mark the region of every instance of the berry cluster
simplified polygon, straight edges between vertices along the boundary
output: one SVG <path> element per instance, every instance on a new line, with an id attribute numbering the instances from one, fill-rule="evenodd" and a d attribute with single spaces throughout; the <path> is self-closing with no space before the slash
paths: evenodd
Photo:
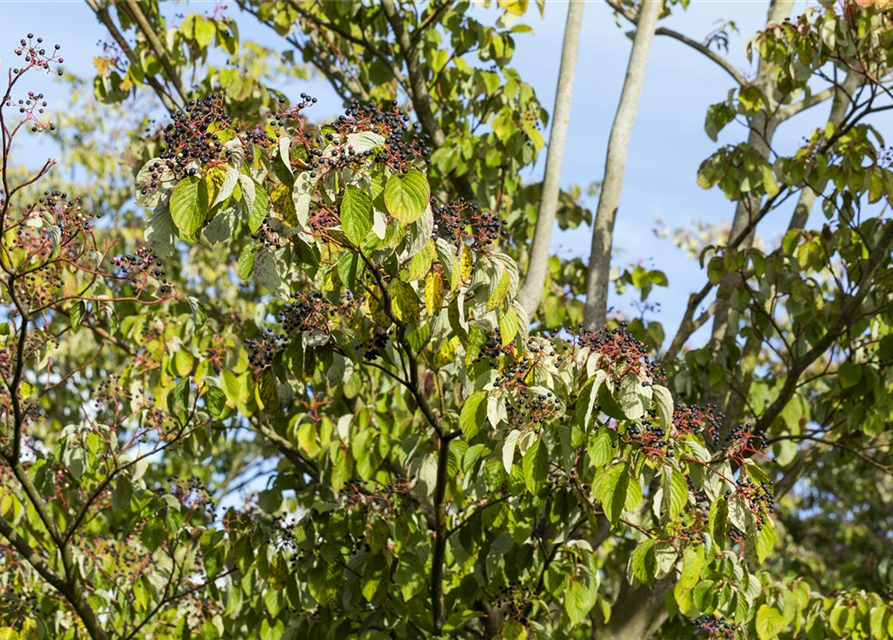
<path id="1" fill-rule="evenodd" d="M 33 592 L 22 593 L 8 588 L 0 593 L 0 623 L 13 623 L 25 619 L 29 612 L 35 610 L 38 606 L 37 594 Z M 12 560 L 8 564 L 4 564 L 4 568 L 8 570 L 12 569 Z"/>
<path id="2" fill-rule="evenodd" d="M 0 347 L 0 373 L 4 378 L 8 380 L 12 377 L 14 368 L 18 358 L 17 340 L 7 340 L 4 346 Z M 30 331 L 25 337 L 24 349 L 21 355 L 22 360 L 29 360 L 38 356 L 47 345 L 46 336 L 41 332 Z M 0 393 L 8 392 L 8 388 L 4 386 L 0 389 Z"/>
<path id="3" fill-rule="evenodd" d="M 401 512 L 411 498 L 413 479 L 398 474 L 384 485 L 370 481 L 364 481 L 358 478 L 354 478 L 348 481 L 342 490 L 345 506 L 349 509 L 362 507 L 376 512 L 386 512 L 393 515 Z"/>
<path id="4" fill-rule="evenodd" d="M 775 512 L 775 497 L 771 480 L 763 480 L 758 484 L 750 478 L 736 480 L 734 493 L 742 498 L 751 512 L 757 518 L 757 528 L 760 532 L 766 523 L 766 514 Z M 724 494 L 727 499 L 733 494 L 733 489 L 727 489 Z"/>
<path id="5" fill-rule="evenodd" d="M 536 393 L 522 387 L 518 391 L 519 398 L 517 407 L 520 414 L 519 419 L 522 424 L 527 425 L 533 425 L 535 433 L 540 433 L 543 424 L 555 415 L 555 399 L 553 393 L 549 391 L 545 393 Z"/>
<path id="6" fill-rule="evenodd" d="M 554 346 L 551 342 L 531 337 L 528 341 L 526 351 L 521 355 L 513 360 L 505 362 L 494 382 L 494 388 L 518 388 L 527 385 L 533 376 L 534 370 L 544 358 L 553 358 L 559 363 L 563 360 L 563 356 L 557 355 Z"/>
<path id="7" fill-rule="evenodd" d="M 22 219 L 8 228 L 17 230 L 13 242 L 13 247 L 26 251 L 29 259 L 36 256 L 46 258 L 56 249 L 67 252 L 67 258 L 76 259 L 83 253 L 83 246 L 75 241 L 92 228 L 93 216 L 83 211 L 80 198 L 69 199 L 67 193 L 47 190 L 37 203 L 29 204 L 23 214 Z M 44 263 L 43 268 L 50 263 Z"/>
<path id="8" fill-rule="evenodd" d="M 676 529 L 674 537 L 681 540 L 698 543 L 707 543 L 706 531 L 709 525 L 710 502 L 703 490 L 695 493 L 695 502 L 687 504 L 679 521 L 675 523 Z M 689 491 L 691 494 L 691 477 L 686 474 L 686 480 L 689 486 Z"/>
<path id="9" fill-rule="evenodd" d="M 729 640 L 734 639 L 738 634 L 739 624 L 729 622 L 724 619 L 710 615 L 704 615 L 693 621 L 699 636 L 704 635 L 711 640 Z"/>
<path id="10" fill-rule="evenodd" d="M 301 100 L 297 103 L 283 108 L 274 115 L 277 126 L 284 127 L 292 123 L 296 124 L 299 128 L 299 130 L 303 130 L 303 121 L 301 112 L 305 109 L 313 105 L 317 102 L 317 98 L 313 97 L 306 93 L 300 93 Z M 284 105 L 287 101 L 285 97 L 279 97 L 278 101 L 280 105 Z"/>
<path id="11" fill-rule="evenodd" d="M 598 354 L 599 358 L 598 366 L 615 379 L 631 374 L 651 380 L 661 380 L 665 377 L 661 366 L 653 362 L 650 357 L 648 348 L 629 333 L 624 322 L 619 327 L 611 329 L 606 327 L 596 331 L 585 331 L 574 336 L 575 341 L 580 347 L 587 348 L 593 353 Z"/>
<path id="12" fill-rule="evenodd" d="M 252 366 L 263 369 L 271 365 L 276 355 L 284 348 L 287 343 L 287 337 L 283 334 L 278 335 L 272 330 L 267 328 L 263 330 L 258 338 L 250 338 L 245 340 L 245 345 L 248 352 L 248 356 L 249 362 Z"/>
<path id="13" fill-rule="evenodd" d="M 577 466 L 584 450 L 585 449 L 579 448 L 576 453 L 574 463 L 567 472 L 562 467 L 558 467 L 549 473 L 546 480 L 546 487 L 550 492 L 562 487 L 575 486 L 578 480 L 578 475 Z M 587 492 L 589 488 L 588 484 L 583 483 L 578 486 L 583 492 Z"/>
<path id="14" fill-rule="evenodd" d="M 744 423 L 746 424 L 736 426 L 726 438 L 723 446 L 723 450 L 726 458 L 735 461 L 740 465 L 744 463 L 744 458 L 750 454 L 754 454 L 767 459 L 767 457 L 763 451 L 768 447 L 768 443 L 764 434 L 759 434 L 753 433 L 751 423 Z"/>
<path id="15" fill-rule="evenodd" d="M 441 206 L 435 206 L 437 201 L 432 198 L 431 204 L 435 222 L 433 233 L 433 237 L 441 237 L 458 247 L 464 243 L 474 252 L 483 252 L 492 244 L 498 240 L 504 229 L 504 223 L 497 215 L 488 211 L 482 211 L 477 204 L 469 202 L 462 198 L 458 201 L 449 203 Z"/>
<path id="16" fill-rule="evenodd" d="M 696 434 L 705 433 L 715 442 L 718 438 L 719 430 L 721 426 L 723 415 L 715 411 L 715 407 L 709 404 L 704 408 L 696 406 L 690 406 L 683 403 L 677 403 L 674 409 L 672 421 L 677 432 L 681 434 Z"/>
<path id="17" fill-rule="evenodd" d="M 280 233 L 272 228 L 268 220 L 265 220 L 258 229 L 256 233 L 251 236 L 254 241 L 262 245 L 263 248 L 269 249 L 274 251 L 288 244 L 288 240 Z"/>
<path id="18" fill-rule="evenodd" d="M 18 76 L 33 67 L 45 70 L 47 72 L 54 72 L 61 77 L 63 71 L 51 69 L 51 64 L 62 64 L 65 59 L 59 56 L 60 45 L 54 45 L 52 51 L 48 53 L 41 37 L 35 38 L 33 33 L 28 33 L 26 39 L 21 39 L 18 46 L 14 48 L 14 53 L 18 56 L 24 56 L 24 60 L 27 66 L 23 68 L 17 68 L 13 69 L 13 75 Z"/>
<path id="19" fill-rule="evenodd" d="M 32 122 L 31 131 L 34 133 L 48 129 L 51 131 L 55 131 L 55 124 L 51 121 L 43 122 L 40 117 L 44 114 L 47 104 L 42 93 L 35 94 L 33 91 L 29 91 L 26 99 L 19 99 L 17 103 L 20 113 L 26 115 L 26 121 Z M 6 106 L 13 106 L 12 101 L 7 101 Z"/>
<path id="20" fill-rule="evenodd" d="M 491 367 L 496 368 L 499 364 L 498 359 L 504 357 L 509 357 L 513 354 L 510 346 L 502 346 L 500 336 L 491 335 L 481 348 L 480 353 L 481 357 L 488 359 Z"/>
<path id="21" fill-rule="evenodd" d="M 162 267 L 161 260 L 151 248 L 145 247 L 140 247 L 132 254 L 112 258 L 111 263 L 117 270 L 118 277 L 126 279 L 134 279 L 141 274 L 148 274 L 161 282 L 166 291 L 173 285 L 165 279 L 166 272 Z"/>
<path id="22" fill-rule="evenodd" d="M 139 188 L 157 188 L 157 181 L 162 178 L 165 169 L 173 174 L 174 179 L 178 181 L 186 175 L 195 175 L 199 170 L 195 165 L 208 166 L 225 163 L 230 159 L 231 151 L 225 148 L 216 131 L 231 127 L 238 131 L 232 120 L 224 111 L 224 96 L 217 92 L 204 98 L 188 102 L 184 110 L 176 112 L 172 117 L 173 121 L 164 128 L 163 137 L 165 146 L 160 147 L 161 154 L 156 173 L 151 174 L 156 184 L 149 183 Z"/>
<path id="23" fill-rule="evenodd" d="M 337 212 L 326 206 L 319 205 L 312 208 L 309 214 L 307 223 L 307 227 L 310 233 L 315 236 L 326 236 L 328 230 L 340 224 L 340 218 Z"/>
<path id="24" fill-rule="evenodd" d="M 194 511 L 200 508 L 208 518 L 213 518 L 216 511 L 216 505 L 212 497 L 212 493 L 197 476 L 192 476 L 185 481 L 181 481 L 174 477 L 169 477 L 170 489 L 166 490 L 160 487 L 153 490 L 156 495 L 168 494 L 173 496 L 184 506 Z"/>
<path id="25" fill-rule="evenodd" d="M 291 335 L 297 332 L 321 332 L 330 333 L 331 329 L 329 322 L 334 318 L 349 318 L 358 301 L 343 293 L 339 302 L 335 304 L 318 292 L 308 292 L 302 291 L 292 295 L 292 302 L 287 303 L 278 314 L 279 320 L 286 334 Z"/>
<path id="26" fill-rule="evenodd" d="M 355 101 L 348 106 L 344 115 L 339 117 L 334 124 L 335 129 L 341 136 L 367 131 L 372 131 L 382 136 L 385 140 L 382 146 L 375 150 L 361 154 L 387 166 L 394 172 L 406 172 L 413 165 L 428 158 L 431 152 L 427 137 L 419 134 L 420 126 L 410 127 L 409 116 L 397 107 L 397 102 L 393 101 L 387 111 L 373 104 L 362 104 Z"/>
<path id="27" fill-rule="evenodd" d="M 317 148 L 308 149 L 307 165 L 312 178 L 325 173 L 359 165 L 374 157 L 377 153 L 374 149 L 358 152 L 345 139 L 337 138 L 330 133 L 325 136 L 330 145 L 324 150 Z"/>
<path id="28" fill-rule="evenodd" d="M 527 617 L 531 602 L 531 591 L 529 586 L 520 584 L 518 581 L 512 581 L 506 586 L 501 588 L 498 597 L 493 603 L 498 609 L 500 609 L 505 617 L 517 620 L 523 623 L 528 622 Z"/>
<path id="29" fill-rule="evenodd" d="M 120 586 L 129 585 L 136 581 L 147 566 L 156 566 L 156 562 L 153 558 L 151 553 L 143 553 L 135 542 L 132 536 L 127 536 L 122 540 L 109 536 L 96 535 L 90 539 L 90 547 L 85 550 L 85 554 L 92 559 L 96 567 L 110 583 Z"/>
<path id="30" fill-rule="evenodd" d="M 390 339 L 390 328 L 386 331 L 382 330 L 376 331 L 372 338 L 362 346 L 365 360 L 373 360 L 379 357 L 381 353 L 386 347 Z"/>
<path id="31" fill-rule="evenodd" d="M 647 417 L 643 417 L 639 424 L 631 423 L 627 425 L 621 438 L 627 443 L 636 443 L 641 447 L 646 456 L 660 458 L 672 458 L 676 455 L 672 449 L 672 443 L 665 426 L 654 424 L 655 415 L 653 411 L 649 411 Z"/>

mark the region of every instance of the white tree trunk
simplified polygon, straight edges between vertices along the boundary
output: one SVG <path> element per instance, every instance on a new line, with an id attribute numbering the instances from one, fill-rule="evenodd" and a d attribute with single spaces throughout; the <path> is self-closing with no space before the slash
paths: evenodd
<path id="1" fill-rule="evenodd" d="M 528 319 L 532 319 L 542 298 L 547 269 L 551 237 L 557 212 L 562 164 L 569 121 L 575 72 L 585 0 L 572 0 L 568 7 L 557 86 L 555 102 L 553 111 L 543 185 L 534 236 L 529 258 L 526 278 L 517 298 L 528 314 Z"/>
<path id="2" fill-rule="evenodd" d="M 639 103 L 651 46 L 655 34 L 656 24 L 662 9 L 662 0 L 643 0 L 637 18 L 637 25 L 620 100 L 610 134 L 605 165 L 604 177 L 593 227 L 591 251 L 589 260 L 585 309 L 585 324 L 588 329 L 602 328 L 606 319 L 610 269 L 614 227 L 622 189 L 629 142 Z"/>

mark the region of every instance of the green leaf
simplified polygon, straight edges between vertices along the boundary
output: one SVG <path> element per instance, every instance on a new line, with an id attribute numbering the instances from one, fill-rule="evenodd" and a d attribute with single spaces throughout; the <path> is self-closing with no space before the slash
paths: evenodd
<path id="1" fill-rule="evenodd" d="M 239 256 L 237 268 L 238 274 L 243 281 L 247 281 L 251 274 L 255 259 L 262 246 L 262 245 L 253 242 L 252 244 L 246 245 Z"/>
<path id="2" fill-rule="evenodd" d="M 693 588 L 700 578 L 701 571 L 704 565 L 704 561 L 701 555 L 695 547 L 687 547 L 684 552 L 680 577 L 674 588 L 674 594 L 678 602 L 683 594 Z"/>
<path id="3" fill-rule="evenodd" d="M 728 503 L 724 498 L 720 498 L 711 505 L 708 522 L 708 529 L 715 544 L 722 548 L 725 544 L 725 539 L 728 532 L 729 520 L 728 522 L 729 512 Z"/>
<path id="4" fill-rule="evenodd" d="M 652 385 L 653 399 L 657 406 L 657 413 L 663 426 L 668 427 L 672 424 L 672 420 L 674 411 L 674 404 L 671 392 L 665 387 L 661 385 Z"/>
<path id="5" fill-rule="evenodd" d="M 627 374 L 622 380 L 614 395 L 624 415 L 631 420 L 636 420 L 644 416 L 650 405 L 652 394 L 652 387 L 635 375 Z"/>
<path id="6" fill-rule="evenodd" d="M 599 484 L 598 497 L 607 518 L 613 524 L 617 524 L 626 504 L 630 480 L 630 476 L 627 463 L 623 462 L 609 467 L 603 475 Z"/>
<path id="7" fill-rule="evenodd" d="M 572 625 L 577 625 L 586 619 L 589 612 L 595 604 L 597 595 L 597 590 L 579 580 L 574 580 L 570 585 L 567 591 L 565 601 L 565 608 Z"/>
<path id="8" fill-rule="evenodd" d="M 488 392 L 482 390 L 474 393 L 465 400 L 460 413 L 459 425 L 465 439 L 470 440 L 479 432 L 486 422 L 487 416 L 487 404 Z"/>
<path id="9" fill-rule="evenodd" d="M 76 301 L 72 306 L 70 310 L 70 325 L 73 330 L 77 330 L 86 315 L 86 306 L 84 301 Z"/>
<path id="10" fill-rule="evenodd" d="M 884 623 L 884 619 L 886 614 L 886 607 L 882 606 L 875 606 L 870 613 L 870 629 L 872 637 L 877 640 L 880 640 L 886 637 L 887 635 Z"/>
<path id="11" fill-rule="evenodd" d="M 496 285 L 490 295 L 487 302 L 486 311 L 489 312 L 498 309 L 509 294 L 511 287 L 511 276 L 508 269 L 504 269 Z"/>
<path id="12" fill-rule="evenodd" d="M 305 171 L 297 175 L 294 183 L 291 195 L 297 221 L 303 225 L 308 218 L 310 206 L 315 188 L 318 178 L 311 176 L 309 171 Z"/>
<path id="13" fill-rule="evenodd" d="M 263 186 L 255 181 L 250 179 L 243 181 L 243 194 L 246 192 L 245 185 L 249 184 L 253 185 L 253 197 L 250 201 L 248 226 L 252 234 L 257 233 L 266 218 L 269 205 L 269 198 Z"/>
<path id="14" fill-rule="evenodd" d="M 372 131 L 363 131 L 346 135 L 346 141 L 348 148 L 352 147 L 355 153 L 361 153 L 383 145 L 386 139 L 379 134 Z"/>
<path id="15" fill-rule="evenodd" d="M 684 509 L 688 502 L 689 492 L 687 483 L 684 476 L 678 470 L 674 469 L 664 473 L 663 499 L 671 521 L 676 521 Z"/>
<path id="16" fill-rule="evenodd" d="M 271 617 L 275 618 L 279 614 L 281 607 L 280 591 L 273 589 L 269 589 L 264 597 L 264 604 Z"/>
<path id="17" fill-rule="evenodd" d="M 260 399 L 263 404 L 264 411 L 268 413 L 275 413 L 279 411 L 280 405 L 276 380 L 275 375 L 272 369 L 268 368 L 261 375 L 258 385 L 258 391 Z"/>
<path id="18" fill-rule="evenodd" d="M 177 239 L 174 230 L 168 203 L 160 202 L 153 212 L 145 229 L 144 235 L 146 243 L 152 248 L 159 257 L 168 258 L 176 255 L 175 243 Z"/>
<path id="19" fill-rule="evenodd" d="M 180 348 L 174 356 L 174 362 L 177 373 L 181 376 L 187 376 L 191 371 L 194 363 L 194 359 L 191 353 L 185 349 Z"/>
<path id="20" fill-rule="evenodd" d="M 841 388 L 847 389 L 858 384 L 862 377 L 862 366 L 848 361 L 841 364 L 839 368 L 838 373 Z"/>
<path id="21" fill-rule="evenodd" d="M 506 312 L 498 316 L 498 321 L 500 333 L 501 345 L 504 347 L 510 344 L 518 334 L 520 327 L 521 320 L 517 311 L 514 307 L 509 307 Z"/>
<path id="22" fill-rule="evenodd" d="M 511 474 L 515 449 L 519 438 L 521 434 L 521 431 L 516 429 L 511 431 L 507 436 L 503 444 L 502 459 L 506 473 Z"/>
<path id="23" fill-rule="evenodd" d="M 766 604 L 762 604 L 759 608 L 756 615 L 756 630 L 760 640 L 770 640 L 778 635 L 785 628 L 785 624 L 783 614 L 777 609 Z"/>
<path id="24" fill-rule="evenodd" d="M 779 191 L 779 186 L 771 166 L 765 164 L 760 166 L 760 170 L 763 178 L 763 187 L 766 193 L 770 198 L 775 196 Z"/>
<path id="25" fill-rule="evenodd" d="M 523 475 L 526 487 L 531 494 L 537 494 L 543 487 L 548 471 L 548 453 L 546 444 L 540 439 L 536 439 L 530 445 L 524 455 L 522 462 Z"/>
<path id="26" fill-rule="evenodd" d="M 630 567 L 633 574 L 639 581 L 648 586 L 653 583 L 657 570 L 657 562 L 654 550 L 654 541 L 651 539 L 646 539 L 638 544 L 631 555 L 630 562 Z"/>
<path id="27" fill-rule="evenodd" d="M 194 234 L 202 227 L 208 210 L 207 191 L 200 187 L 201 180 L 196 176 L 188 176 L 179 182 L 174 189 L 170 203 L 171 216 L 176 227 L 183 233 L 190 236 Z"/>
<path id="28" fill-rule="evenodd" d="M 612 446 L 612 440 L 610 432 L 608 428 L 602 428 L 597 430 L 595 434 L 590 439 L 588 447 L 589 456 L 593 464 L 597 469 L 606 465 L 614 458 L 616 451 Z"/>
<path id="29" fill-rule="evenodd" d="M 231 196 L 238 181 L 240 173 L 236 167 L 229 165 L 226 168 L 223 180 L 209 208 L 212 209 L 224 201 Z"/>
<path id="30" fill-rule="evenodd" d="M 389 212 L 404 225 L 408 225 L 420 217 L 428 205 L 430 190 L 426 177 L 420 172 L 416 170 L 410 170 L 404 174 L 394 174 L 387 181 L 384 192 L 385 202 Z"/>
<path id="31" fill-rule="evenodd" d="M 761 529 L 757 529 L 755 545 L 758 559 L 760 563 L 764 562 L 766 558 L 773 548 L 776 541 L 776 534 L 774 525 L 771 519 L 767 517 L 765 524 L 760 525 Z"/>
<path id="32" fill-rule="evenodd" d="M 222 415 L 226 408 L 226 395 L 222 389 L 216 384 L 210 384 L 205 395 L 205 402 L 208 409 L 213 416 L 218 418 Z"/>
<path id="33" fill-rule="evenodd" d="M 356 245 L 361 244 L 371 230 L 373 223 L 373 216 L 372 201 L 366 191 L 353 185 L 348 185 L 341 203 L 340 216 L 343 231 L 349 240 Z"/>

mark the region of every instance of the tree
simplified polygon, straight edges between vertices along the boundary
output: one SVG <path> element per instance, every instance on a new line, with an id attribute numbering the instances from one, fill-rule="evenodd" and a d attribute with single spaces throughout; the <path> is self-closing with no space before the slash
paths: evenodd
<path id="1" fill-rule="evenodd" d="M 463 4 L 244 2 L 239 15 L 279 32 L 295 49 L 278 60 L 274 49 L 239 39 L 236 19 L 218 13 L 169 19 L 154 2 L 90 3 L 114 44 L 93 82 L 97 102 L 77 116 L 51 117 L 45 98 L 24 85 L 36 73 L 58 71 L 61 54 L 30 34 L 19 43 L 0 110 L 2 140 L 0 390 L 1 638 L 645 638 L 883 638 L 893 635 L 890 599 L 890 427 L 892 226 L 883 209 L 893 196 L 888 152 L 873 122 L 893 105 L 885 84 L 893 51 L 893 16 L 885 4 L 847 2 L 769 26 L 750 42 L 762 72 L 709 110 L 705 128 L 711 136 L 736 120 L 804 111 L 823 91 L 832 101 L 830 117 L 790 155 L 744 142 L 722 146 L 699 167 L 698 183 L 746 204 L 747 223 L 699 251 L 707 279 L 673 337 L 655 320 L 611 318 L 598 331 L 581 327 L 586 270 L 581 261 L 552 257 L 533 321 L 516 297 L 529 260 L 540 204 L 555 195 L 518 177 L 543 144 L 536 125 L 546 119 L 532 90 L 509 65 L 527 3 L 501 1 L 498 14 L 479 14 Z M 292 103 L 274 87 L 281 74 L 304 75 L 299 56 L 346 99 L 338 119 L 314 119 L 310 95 Z M 51 161 L 34 174 L 15 162 L 24 134 L 55 135 L 75 178 L 59 183 Z M 633 266 L 622 270 L 614 286 L 638 289 L 643 301 L 667 275 Z M 790 229 L 778 246 L 753 242 L 765 217 L 791 215 Z M 575 226 L 589 217 L 570 191 L 559 194 L 558 225 Z M 692 335 L 722 307 L 728 330 L 700 347 Z M 114 123 L 126 129 L 124 164 L 110 151 Z M 808 230 L 810 198 L 821 201 L 826 222 Z M 149 122 L 157 101 L 171 113 L 160 125 Z M 708 44 L 700 47 L 713 62 L 729 66 Z M 645 14 L 614 6 L 637 21 Z"/>

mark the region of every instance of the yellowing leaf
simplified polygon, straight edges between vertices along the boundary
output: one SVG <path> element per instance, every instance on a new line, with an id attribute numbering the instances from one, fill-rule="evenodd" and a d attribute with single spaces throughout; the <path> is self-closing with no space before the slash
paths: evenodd
<path id="1" fill-rule="evenodd" d="M 459 276 L 459 282 L 467 282 L 471 277 L 473 269 L 473 256 L 471 250 L 464 244 L 462 243 L 459 258 L 459 266 L 458 270 Z"/>
<path id="2" fill-rule="evenodd" d="M 489 312 L 497 309 L 502 305 L 510 290 L 511 286 L 511 277 L 508 269 L 504 269 L 496 286 L 492 292 L 488 300 L 486 310 Z"/>
<path id="3" fill-rule="evenodd" d="M 443 284 L 441 276 L 436 270 L 430 270 L 426 278 L 425 287 L 425 302 L 426 310 L 429 316 L 435 316 L 441 309 L 443 302 Z"/>
<path id="4" fill-rule="evenodd" d="M 174 359 L 177 372 L 180 376 L 186 376 L 191 372 L 194 361 L 193 355 L 184 349 L 180 349 L 176 354 Z"/>
<path id="5" fill-rule="evenodd" d="M 420 311 L 420 303 L 417 295 L 412 286 L 398 279 L 393 280 L 388 289 L 391 302 L 391 309 L 396 319 L 402 323 L 414 322 L 418 320 Z"/>
<path id="6" fill-rule="evenodd" d="M 270 197 L 273 204 L 273 215 L 287 226 L 293 228 L 298 225 L 298 220 L 292 195 L 289 189 L 285 184 L 279 183 L 273 190 Z"/>

